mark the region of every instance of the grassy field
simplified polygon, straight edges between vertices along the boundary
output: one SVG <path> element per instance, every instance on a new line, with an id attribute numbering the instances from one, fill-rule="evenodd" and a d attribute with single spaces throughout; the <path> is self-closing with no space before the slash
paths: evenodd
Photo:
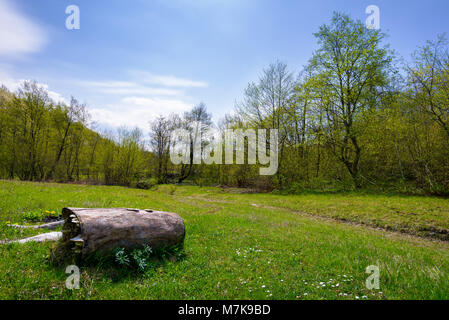
<path id="1" fill-rule="evenodd" d="M 184 256 L 159 258 L 154 267 L 141 274 L 108 264 L 81 265 L 81 290 L 69 290 L 65 288 L 65 267 L 49 263 L 49 254 L 55 243 L 33 244 L 0 244 L 0 299 L 362 299 L 449 299 L 449 200 L 437 198 L 359 194 L 311 194 L 297 195 L 249 194 L 233 189 L 163 186 L 148 191 L 118 187 L 31 183 L 0 181 L 0 239 L 16 239 L 38 233 L 34 230 L 7 228 L 6 223 L 24 223 L 25 217 L 47 211 L 60 212 L 63 207 L 124 207 L 149 208 L 175 212 L 185 218 L 186 234 Z M 364 284 L 368 275 L 364 272 L 368 265 L 377 265 L 380 269 L 380 290 L 368 290 Z"/>

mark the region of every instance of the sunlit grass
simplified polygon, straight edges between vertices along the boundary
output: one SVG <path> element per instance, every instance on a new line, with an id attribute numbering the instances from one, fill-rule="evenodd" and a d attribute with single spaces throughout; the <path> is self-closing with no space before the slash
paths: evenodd
<path id="1" fill-rule="evenodd" d="M 448 228 L 448 201 L 443 199 L 415 197 L 358 195 L 307 195 L 291 196 L 264 194 L 233 194 L 214 188 L 160 186 L 150 191 L 116 187 L 31 183 L 0 181 L 0 237 L 14 239 L 36 234 L 35 230 L 21 230 L 5 227 L 6 222 L 23 223 L 24 213 L 39 210 L 59 212 L 63 207 L 126 207 L 149 208 L 176 212 L 185 219 L 186 236 L 184 257 L 179 259 L 163 258 L 144 274 L 131 272 L 104 264 L 81 266 L 82 289 L 71 291 L 65 288 L 65 267 L 49 264 L 49 253 L 54 244 L 0 245 L 0 299 L 39 299 L 362 299 L 449 299 L 449 243 L 401 235 L 380 230 L 315 218 L 320 216 L 366 222 L 378 221 L 381 226 L 407 225 L 411 231 L 422 225 L 433 225 L 439 228 Z M 370 265 L 378 265 L 380 269 L 380 290 L 367 290 L 365 268 Z M 394 210 L 405 213 L 392 217 Z M 294 214 L 300 211 L 306 214 Z"/>

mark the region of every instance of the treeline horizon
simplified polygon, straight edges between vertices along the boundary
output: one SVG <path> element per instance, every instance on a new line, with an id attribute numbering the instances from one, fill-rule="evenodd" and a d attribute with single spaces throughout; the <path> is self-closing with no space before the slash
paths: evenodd
<path id="1" fill-rule="evenodd" d="M 236 104 L 233 114 L 229 114 L 214 124 L 205 104 L 201 103 L 188 112 L 149 120 L 148 136 L 140 129 L 118 129 L 116 135 L 101 133 L 89 128 L 90 117 L 86 107 L 73 97 L 68 104 L 52 101 L 44 88 L 34 81 L 24 81 L 16 92 L 11 92 L 3 85 L 0 89 L 0 178 L 36 181 L 81 182 L 149 188 L 155 184 L 188 182 L 200 185 L 220 185 L 250 188 L 261 191 L 284 190 L 294 192 L 309 190 L 335 191 L 368 188 L 401 192 L 449 195 L 449 46 L 444 34 L 418 48 L 409 60 L 400 59 L 389 47 L 381 30 L 369 29 L 361 22 L 336 12 L 331 22 L 320 27 L 315 34 L 319 46 L 299 75 L 292 73 L 287 65 L 279 61 L 270 64 L 256 81 L 248 84 L 244 91 L 244 98 Z M 274 176 L 259 176 L 260 165 L 174 164 L 170 162 L 170 150 L 177 142 L 170 139 L 174 130 L 182 128 L 191 133 L 191 150 L 196 138 L 194 126 L 198 122 L 202 122 L 201 133 L 213 127 L 223 132 L 227 129 L 277 129 L 279 133 L 279 149 L 278 171 Z"/>

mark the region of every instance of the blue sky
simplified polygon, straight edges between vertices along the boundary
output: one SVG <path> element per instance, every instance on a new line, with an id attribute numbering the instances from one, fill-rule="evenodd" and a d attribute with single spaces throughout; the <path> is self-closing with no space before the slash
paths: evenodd
<path id="1" fill-rule="evenodd" d="M 54 99 L 67 100 L 73 95 L 88 106 L 94 119 L 101 127 L 136 126 L 146 128 L 148 122 L 157 115 L 184 111 L 201 101 L 205 102 L 216 120 L 233 109 L 235 101 L 240 99 L 247 83 L 257 79 L 263 68 L 277 59 L 287 63 L 293 72 L 298 73 L 310 57 L 316 44 L 313 34 L 323 23 L 328 23 L 334 11 L 341 11 L 363 21 L 367 18 L 365 7 L 374 4 L 380 8 L 381 28 L 389 34 L 388 43 L 402 56 L 407 58 L 416 47 L 449 30 L 449 0 L 369 0 L 315 0 L 311 1 L 297 0 L 121 0 L 95 1 L 89 0 L 0 0 L 0 82 L 13 90 L 22 79 L 34 79 L 47 87 Z M 66 30 L 66 7 L 72 4 L 78 5 L 81 15 L 80 30 Z"/>

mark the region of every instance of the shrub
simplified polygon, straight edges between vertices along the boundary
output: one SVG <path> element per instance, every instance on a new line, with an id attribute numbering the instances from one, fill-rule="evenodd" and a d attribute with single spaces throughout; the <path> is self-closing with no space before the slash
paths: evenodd
<path id="1" fill-rule="evenodd" d="M 174 195 L 176 191 L 177 187 L 174 185 L 169 185 L 168 188 L 168 194 L 170 195 Z"/>
<path id="2" fill-rule="evenodd" d="M 141 189 L 148 190 L 157 185 L 157 180 L 153 178 L 148 179 L 137 181 L 136 188 Z"/>
<path id="3" fill-rule="evenodd" d="M 115 261 L 121 266 L 132 267 L 137 269 L 142 272 L 145 272 L 147 268 L 151 263 L 149 259 L 150 259 L 152 252 L 151 246 L 146 245 L 140 249 L 135 249 L 130 252 L 126 252 L 124 248 L 119 248 L 115 249 Z"/>

